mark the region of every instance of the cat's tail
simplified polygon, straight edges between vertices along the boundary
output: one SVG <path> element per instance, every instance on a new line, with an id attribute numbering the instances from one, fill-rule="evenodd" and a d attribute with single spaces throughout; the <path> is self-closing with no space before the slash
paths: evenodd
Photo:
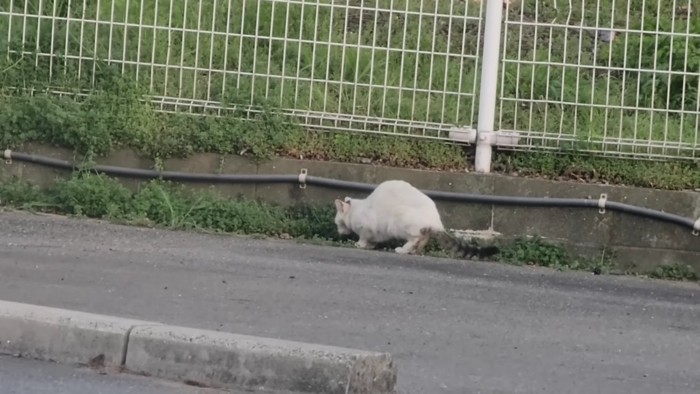
<path id="1" fill-rule="evenodd" d="M 431 233 L 431 236 L 435 238 L 439 245 L 453 257 L 468 258 L 476 256 L 483 258 L 489 257 L 495 255 L 499 252 L 499 248 L 494 245 L 480 245 L 474 240 L 469 240 L 458 237 L 445 230 L 436 231 L 429 229 L 423 230 Z"/>

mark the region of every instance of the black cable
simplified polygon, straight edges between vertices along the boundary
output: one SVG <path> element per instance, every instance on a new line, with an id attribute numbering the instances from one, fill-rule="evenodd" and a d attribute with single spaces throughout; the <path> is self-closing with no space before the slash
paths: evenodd
<path id="1" fill-rule="evenodd" d="M 259 183 L 276 184 L 303 184 L 335 189 L 350 190 L 358 192 L 371 192 L 377 186 L 374 184 L 339 180 L 314 176 L 298 175 L 218 174 L 192 173 L 173 171 L 162 171 L 130 168 L 102 165 L 97 165 L 89 169 L 108 175 L 144 179 L 161 179 L 165 180 L 198 183 L 253 184 Z M 482 195 L 440 191 L 424 190 L 423 192 L 434 200 L 469 203 L 532 207 L 581 208 L 601 208 L 598 200 L 588 199 L 524 197 Z M 617 202 L 605 201 L 603 208 L 607 210 L 614 211 L 680 225 L 697 232 L 695 220 L 674 214 L 642 207 Z M 63 160 L 6 150 L 5 158 L 49 167 L 74 171 L 80 168 L 73 163 Z"/>

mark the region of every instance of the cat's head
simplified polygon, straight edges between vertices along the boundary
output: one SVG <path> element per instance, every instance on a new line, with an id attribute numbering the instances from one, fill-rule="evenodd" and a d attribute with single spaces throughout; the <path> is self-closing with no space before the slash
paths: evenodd
<path id="1" fill-rule="evenodd" d="M 336 212 L 335 219 L 335 223 L 337 227 L 337 230 L 340 235 L 348 235 L 352 233 L 352 231 L 347 225 L 347 220 L 350 213 L 351 207 L 351 198 L 346 197 L 344 201 L 337 199 L 335 200 Z"/>

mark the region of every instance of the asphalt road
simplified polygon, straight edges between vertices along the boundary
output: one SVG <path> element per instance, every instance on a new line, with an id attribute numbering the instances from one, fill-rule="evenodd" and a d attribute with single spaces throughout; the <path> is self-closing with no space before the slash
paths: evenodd
<path id="1" fill-rule="evenodd" d="M 93 370 L 48 362 L 23 359 L 7 356 L 0 356 L 0 394 L 224 394 L 223 391 L 193 387 L 175 383 L 139 376 L 123 374 L 99 374 Z"/>
<path id="2" fill-rule="evenodd" d="M 390 253 L 295 244 L 291 242 L 202 235 L 103 224 L 91 221 L 3 212 L 0 217 L 0 299 L 52 306 L 255 335 L 389 352 L 398 360 L 400 393 L 559 393 L 637 393 L 700 393 L 700 285 L 680 284 L 626 277 L 610 277 L 412 256 L 400 256 Z"/>

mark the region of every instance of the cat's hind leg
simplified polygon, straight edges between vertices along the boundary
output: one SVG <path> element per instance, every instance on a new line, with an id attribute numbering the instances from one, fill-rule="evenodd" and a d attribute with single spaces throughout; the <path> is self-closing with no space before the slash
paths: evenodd
<path id="1" fill-rule="evenodd" d="M 402 246 L 395 249 L 396 253 L 405 254 L 421 254 L 429 241 L 431 234 L 430 228 L 423 228 L 418 235 L 410 237 L 406 243 Z"/>
<path id="2" fill-rule="evenodd" d="M 395 248 L 395 252 L 399 254 L 411 254 L 415 253 L 415 249 L 417 245 L 420 241 L 420 237 L 411 237 L 403 246 Z"/>
<path id="3" fill-rule="evenodd" d="M 429 241 L 431 236 L 431 232 L 430 229 L 425 228 L 427 229 L 421 229 L 421 234 L 416 243 L 414 249 L 414 254 L 422 254 L 426 246 Z"/>

